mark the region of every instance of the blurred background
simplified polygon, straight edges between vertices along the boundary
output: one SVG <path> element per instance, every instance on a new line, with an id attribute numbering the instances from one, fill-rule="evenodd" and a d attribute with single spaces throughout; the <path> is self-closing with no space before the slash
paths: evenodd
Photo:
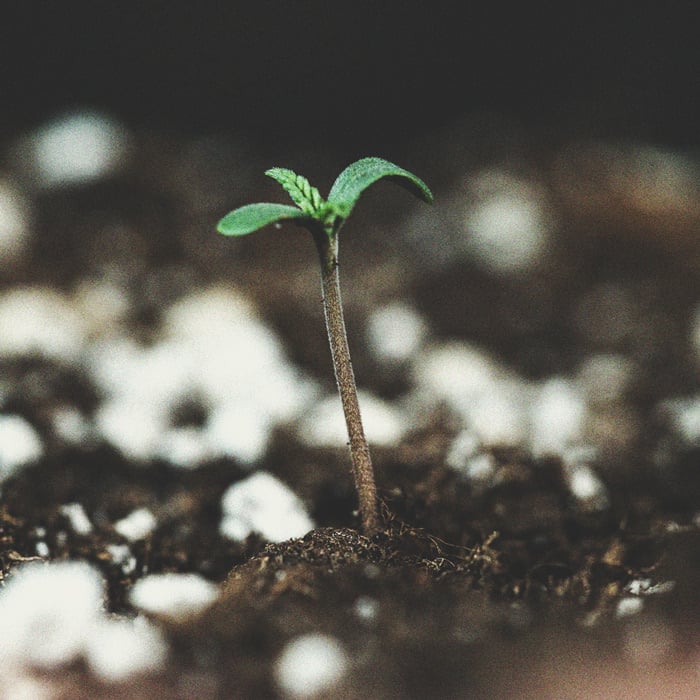
<path id="1" fill-rule="evenodd" d="M 256 2 L 145 3 L 25 2 L 3 8 L 0 85 L 3 106 L 0 122 L 4 135 L 26 130 L 60 111 L 87 106 L 106 111 L 131 125 L 160 131 L 238 134 L 273 153 L 288 145 L 339 149 L 345 159 L 359 153 L 404 149 L 430 132 L 471 115 L 487 121 L 499 119 L 536 129 L 547 136 L 587 135 L 651 141 L 681 147 L 697 146 L 698 101 L 697 96 L 698 44 L 688 2 L 661 9 L 657 3 L 540 3 L 517 7 L 505 2 L 429 4 L 411 1 L 328 3 L 311 0 L 297 3 L 262 1 Z"/>
<path id="2" fill-rule="evenodd" d="M 700 46 L 688 3 L 545 4 L 385 2 L 21 3 L 3 8 L 0 35 L 0 265 L 4 414 L 23 416 L 44 443 L 106 438 L 130 457 L 197 463 L 221 452 L 250 464 L 264 456 L 271 428 L 333 391 L 312 244 L 296 231 L 272 231 L 234 242 L 213 233 L 216 221 L 230 209 L 252 201 L 285 199 L 262 171 L 275 164 L 302 172 L 325 193 L 342 167 L 364 155 L 380 155 L 419 174 L 436 190 L 436 207 L 428 208 L 385 183 L 367 192 L 343 238 L 343 285 L 357 374 L 379 402 L 376 434 L 389 445 L 445 404 L 472 437 L 461 463 L 480 445 L 525 445 L 537 454 L 592 447 L 612 459 L 634 452 L 651 470 L 673 461 L 674 449 L 657 432 L 670 423 L 685 451 L 700 444 L 698 269 L 700 265 L 698 150 Z M 208 387 L 192 368 L 194 338 L 201 347 L 226 347 L 241 364 L 285 355 L 305 388 L 268 370 L 216 379 L 232 358 L 207 357 L 213 373 Z M 243 413 L 249 417 L 240 444 L 218 442 Z M 225 335 L 253 318 L 250 334 L 269 345 L 262 354 L 248 337 Z M 270 398 L 248 411 L 263 378 L 275 377 Z M 128 445 L 123 436 L 147 425 L 151 431 Z M 299 401 L 280 402 L 280 385 Z M 343 440 L 342 429 L 319 441 Z"/>

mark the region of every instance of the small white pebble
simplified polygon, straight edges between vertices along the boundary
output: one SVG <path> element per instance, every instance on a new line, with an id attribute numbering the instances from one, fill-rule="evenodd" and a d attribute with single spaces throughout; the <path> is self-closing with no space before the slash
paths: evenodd
<path id="1" fill-rule="evenodd" d="M 97 427 L 102 436 L 128 458 L 135 461 L 148 461 L 158 455 L 163 435 L 167 428 L 167 417 L 161 406 L 153 404 L 147 400 L 142 401 L 136 396 L 120 397 L 103 401 L 96 414 L 95 419 Z"/>
<path id="2" fill-rule="evenodd" d="M 252 465 L 263 457 L 269 443 L 273 427 L 270 415 L 249 402 L 232 403 L 227 401 L 216 406 L 211 413 L 204 430 L 204 439 L 212 454 L 233 458 L 243 465 Z"/>
<path id="3" fill-rule="evenodd" d="M 30 563 L 25 565 L 10 577 L 5 588 L 0 590 L 0 619 L 2 623 L 2 634 L 0 646 L 0 667 L 5 663 L 33 665 L 48 669 L 73 661 L 82 652 L 85 639 L 103 611 L 103 581 L 99 573 L 89 565 L 81 562 L 63 562 L 51 564 Z"/>
<path id="4" fill-rule="evenodd" d="M 342 678 L 349 666 L 349 657 L 337 640 L 325 635 L 312 633 L 298 637 L 287 644 L 276 663 L 275 674 L 278 686 L 290 698 L 308 698 L 314 695 L 330 691 Z"/>
<path id="5" fill-rule="evenodd" d="M 93 673 L 102 680 L 109 683 L 122 682 L 133 676 L 158 671 L 165 663 L 168 653 L 168 648 L 161 632 L 141 616 L 131 620 L 117 620 L 106 618 L 97 624 L 86 640 L 85 657 Z"/>
<path id="6" fill-rule="evenodd" d="M 164 326 L 168 342 L 191 360 L 196 391 L 212 406 L 225 404 L 242 406 L 260 416 L 264 416 L 268 424 L 292 418 L 303 409 L 309 397 L 309 386 L 286 358 L 281 340 L 275 332 L 261 321 L 248 302 L 230 289 L 214 288 L 193 294 L 177 302 L 167 313 Z"/>
<path id="7" fill-rule="evenodd" d="M 540 388 L 531 406 L 531 449 L 536 456 L 553 455 L 560 455 L 571 446 L 580 442 L 583 436 L 583 427 L 587 411 L 584 399 L 571 382 L 561 378 L 555 378 L 545 382 Z"/>
<path id="8" fill-rule="evenodd" d="M 640 596 L 645 595 L 649 595 L 664 594 L 672 591 L 675 587 L 675 581 L 670 580 L 661 582 L 653 585 L 651 579 L 636 579 L 627 584 L 624 590 L 632 595 Z"/>
<path id="9" fill-rule="evenodd" d="M 509 379 L 501 377 L 489 392 L 475 399 L 462 414 L 466 423 L 475 433 L 483 444 L 492 446 L 497 445 L 516 446 L 525 441 L 527 430 L 527 400 L 529 396 L 529 386 L 513 378 Z"/>
<path id="10" fill-rule="evenodd" d="M 157 524 L 157 520 L 150 510 L 146 508 L 141 508 L 132 512 L 127 516 L 114 524 L 114 530 L 128 540 L 133 542 L 144 539 L 152 533 Z"/>
<path id="11" fill-rule="evenodd" d="M 71 503 L 61 506 L 60 512 L 68 518 L 74 533 L 85 536 L 89 534 L 93 531 L 93 526 L 81 503 Z"/>
<path id="12" fill-rule="evenodd" d="M 159 456 L 173 465 L 185 469 L 195 468 L 208 458 L 210 452 L 203 431 L 192 426 L 183 426 L 170 429 L 163 434 L 159 451 Z"/>
<path id="13" fill-rule="evenodd" d="M 579 505 L 585 509 L 591 511 L 603 510 L 609 506 L 609 496 L 607 488 L 590 464 L 597 457 L 597 449 L 586 445 L 575 445 L 563 450 L 561 455 L 564 466 L 564 475 L 572 495 L 579 501 Z"/>
<path id="14" fill-rule="evenodd" d="M 452 342 L 433 347 L 419 354 L 413 368 L 416 392 L 421 403 L 427 402 L 438 405 L 444 403 L 460 417 L 464 426 L 473 432 L 481 444 L 514 446 L 523 443 L 527 433 L 529 415 L 527 409 L 529 405 L 531 390 L 529 385 L 514 374 L 498 364 L 485 353 L 464 343 Z"/>
<path id="15" fill-rule="evenodd" d="M 128 575 L 132 574 L 136 570 L 137 561 L 131 550 L 130 546 L 126 544 L 110 544 L 106 546 L 106 548 L 112 562 L 116 565 L 121 567 L 123 574 Z"/>
<path id="16" fill-rule="evenodd" d="M 58 408 L 52 412 L 51 417 L 53 429 L 58 436 L 68 444 L 77 445 L 84 445 L 91 439 L 91 428 L 87 420 L 79 410 L 72 408 L 64 407 Z"/>
<path id="17" fill-rule="evenodd" d="M 46 677 L 37 677 L 31 673 L 19 672 L 13 669 L 0 669 L 0 696 L 5 700 L 59 700 L 60 692 L 55 684 L 50 683 Z"/>
<path id="18" fill-rule="evenodd" d="M 446 464 L 453 469 L 458 471 L 462 471 L 467 461 L 479 453 L 481 446 L 477 437 L 471 430 L 463 430 L 456 435 L 449 447 L 446 457 Z"/>
<path id="19" fill-rule="evenodd" d="M 651 586 L 651 579 L 636 579 L 630 582 L 625 586 L 624 591 L 632 595 L 637 596 L 641 595 L 647 592 Z"/>
<path id="20" fill-rule="evenodd" d="M 259 471 L 249 477 L 230 486 L 222 497 L 223 518 L 220 527 L 221 534 L 229 539 L 242 541 L 252 533 L 258 533 L 269 542 L 279 542 L 302 536 L 312 529 L 314 525 L 299 498 L 284 484 L 267 472 Z"/>
<path id="21" fill-rule="evenodd" d="M 461 413 L 466 413 L 474 401 L 482 397 L 492 390 L 495 384 L 498 369 L 486 354 L 464 343 L 452 342 L 427 349 L 418 355 L 414 369 L 414 375 L 418 390 L 422 393 L 427 393 L 439 400 L 445 400 L 452 407 Z"/>
<path id="22" fill-rule="evenodd" d="M 644 600 L 639 597 L 624 597 L 619 600 L 616 609 L 616 617 L 621 618 L 628 617 L 640 613 L 644 605 Z"/>
<path id="23" fill-rule="evenodd" d="M 44 541 L 38 541 L 35 545 L 36 554 L 40 557 L 45 559 L 49 557 L 50 553 L 50 550 L 47 543 Z"/>
<path id="24" fill-rule="evenodd" d="M 394 302 L 375 311 L 370 315 L 367 328 L 369 346 L 376 357 L 381 361 L 388 362 L 403 362 L 411 358 L 416 352 L 422 343 L 427 333 L 427 326 L 424 320 L 414 308 L 399 302 Z"/>
<path id="25" fill-rule="evenodd" d="M 85 340 L 85 325 L 79 313 L 73 306 L 68 299 L 54 290 L 30 287 L 25 288 L 17 287 L 0 295 L 0 356 L 14 357 L 34 354 L 62 361 L 72 361 L 83 347 Z"/>
<path id="26" fill-rule="evenodd" d="M 353 608 L 354 614 L 360 619 L 366 621 L 372 621 L 376 619 L 379 608 L 379 603 L 375 599 L 368 596 L 360 596 L 355 601 Z"/>
<path id="27" fill-rule="evenodd" d="M 466 217 L 466 227 L 468 234 L 466 241 L 467 251 L 489 269 L 498 274 L 510 274 L 528 271 L 536 265 L 546 252 L 550 227 L 550 214 L 544 205 L 542 195 L 534 185 L 518 179 L 505 171 L 493 170 L 480 173 L 469 185 L 475 198 Z"/>
<path id="28" fill-rule="evenodd" d="M 135 607 L 147 613 L 179 620 L 197 614 L 211 605 L 216 599 L 218 595 L 218 586 L 196 574 L 163 573 L 150 575 L 138 580 L 132 588 L 129 594 L 129 600 Z"/>
<path id="29" fill-rule="evenodd" d="M 585 465 L 574 466 L 568 473 L 567 478 L 568 484 L 571 491 L 575 498 L 588 508 L 595 510 L 601 510 L 607 507 L 609 503 L 608 491 L 605 485 L 592 468 Z"/>
<path id="30" fill-rule="evenodd" d="M 495 475 L 496 469 L 496 461 L 491 453 L 482 453 L 469 458 L 465 463 L 463 467 L 463 472 L 467 479 L 477 482 L 487 482 Z"/>
<path id="31" fill-rule="evenodd" d="M 471 481 L 485 483 L 489 481 L 495 474 L 497 464 L 491 453 L 482 451 L 481 442 L 477 436 L 470 430 L 463 430 L 454 439 L 448 451 L 446 458 L 447 465 Z"/>
<path id="32" fill-rule="evenodd" d="M 56 186 L 94 181 L 112 172 L 120 166 L 128 150 L 128 136 L 126 130 L 112 118 L 93 112 L 79 112 L 60 117 L 42 126 L 30 137 L 28 150 L 33 157 L 33 162 L 29 164 L 35 171 L 38 179 L 44 186 Z"/>
<path id="33" fill-rule="evenodd" d="M 18 469 L 39 459 L 44 455 L 44 449 L 40 437 L 31 425 L 22 416 L 12 415 L 0 415 L 0 483 Z"/>
<path id="34" fill-rule="evenodd" d="M 347 429 L 341 403 L 337 395 L 332 395 L 321 401 L 303 416 L 298 426 L 298 436 L 307 446 L 340 447 L 346 444 L 348 440 Z M 400 441 L 406 429 L 406 420 L 398 409 L 390 404 L 370 394 L 360 391 L 358 397 L 366 436 L 369 443 L 380 446 L 393 446 Z"/>
<path id="35" fill-rule="evenodd" d="M 670 399 L 661 403 L 660 411 L 667 419 L 673 432 L 687 447 L 693 447 L 700 444 L 700 394 L 695 396 Z"/>

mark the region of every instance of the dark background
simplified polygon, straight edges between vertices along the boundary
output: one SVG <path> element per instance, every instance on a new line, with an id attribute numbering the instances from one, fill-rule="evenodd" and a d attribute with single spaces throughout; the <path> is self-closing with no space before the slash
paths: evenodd
<path id="1" fill-rule="evenodd" d="M 700 105 L 697 91 L 700 44 L 690 3 L 638 3 L 374 2 L 302 2 L 258 0 L 251 2 L 6 2 L 0 22 L 0 128 L 4 134 L 23 130 L 63 110 L 85 105 L 105 109 L 135 125 L 160 131 L 240 133 L 268 147 L 315 144 L 362 154 L 404 146 L 426 131 L 472 115 L 504 119 L 566 138 L 572 134 L 650 141 L 683 148 L 697 146 Z"/>

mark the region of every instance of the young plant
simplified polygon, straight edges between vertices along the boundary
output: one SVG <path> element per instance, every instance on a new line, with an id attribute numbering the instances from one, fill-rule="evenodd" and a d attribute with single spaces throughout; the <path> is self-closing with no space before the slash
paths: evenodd
<path id="1" fill-rule="evenodd" d="M 432 203 L 432 193 L 423 181 L 411 173 L 381 158 L 369 157 L 355 162 L 342 171 L 334 183 L 326 201 L 322 198 L 318 190 L 304 177 L 284 168 L 271 168 L 264 173 L 279 182 L 297 207 L 273 203 L 261 203 L 246 205 L 231 212 L 218 223 L 217 230 L 227 236 L 244 236 L 270 224 L 289 221 L 306 228 L 312 235 L 320 256 L 324 313 L 337 386 L 340 395 L 348 433 L 354 479 L 359 499 L 359 508 L 363 529 L 368 535 L 376 532 L 379 527 L 377 492 L 369 448 L 364 433 L 347 339 L 340 293 L 338 265 L 338 233 L 349 216 L 363 191 L 378 180 L 387 178 L 401 185 L 426 202 Z"/>

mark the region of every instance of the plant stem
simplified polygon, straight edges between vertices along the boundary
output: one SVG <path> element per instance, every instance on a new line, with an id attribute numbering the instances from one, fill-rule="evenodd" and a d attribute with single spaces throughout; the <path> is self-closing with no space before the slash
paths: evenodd
<path id="1" fill-rule="evenodd" d="M 338 262 L 338 235 L 329 235 L 324 231 L 320 231 L 314 235 L 321 261 L 323 302 L 326 325 L 336 380 L 343 408 L 348 434 L 354 479 L 359 499 L 359 508 L 364 534 L 371 535 L 379 529 L 378 502 L 373 468 L 368 444 L 363 429 L 356 387 L 347 338 L 340 293 Z"/>

